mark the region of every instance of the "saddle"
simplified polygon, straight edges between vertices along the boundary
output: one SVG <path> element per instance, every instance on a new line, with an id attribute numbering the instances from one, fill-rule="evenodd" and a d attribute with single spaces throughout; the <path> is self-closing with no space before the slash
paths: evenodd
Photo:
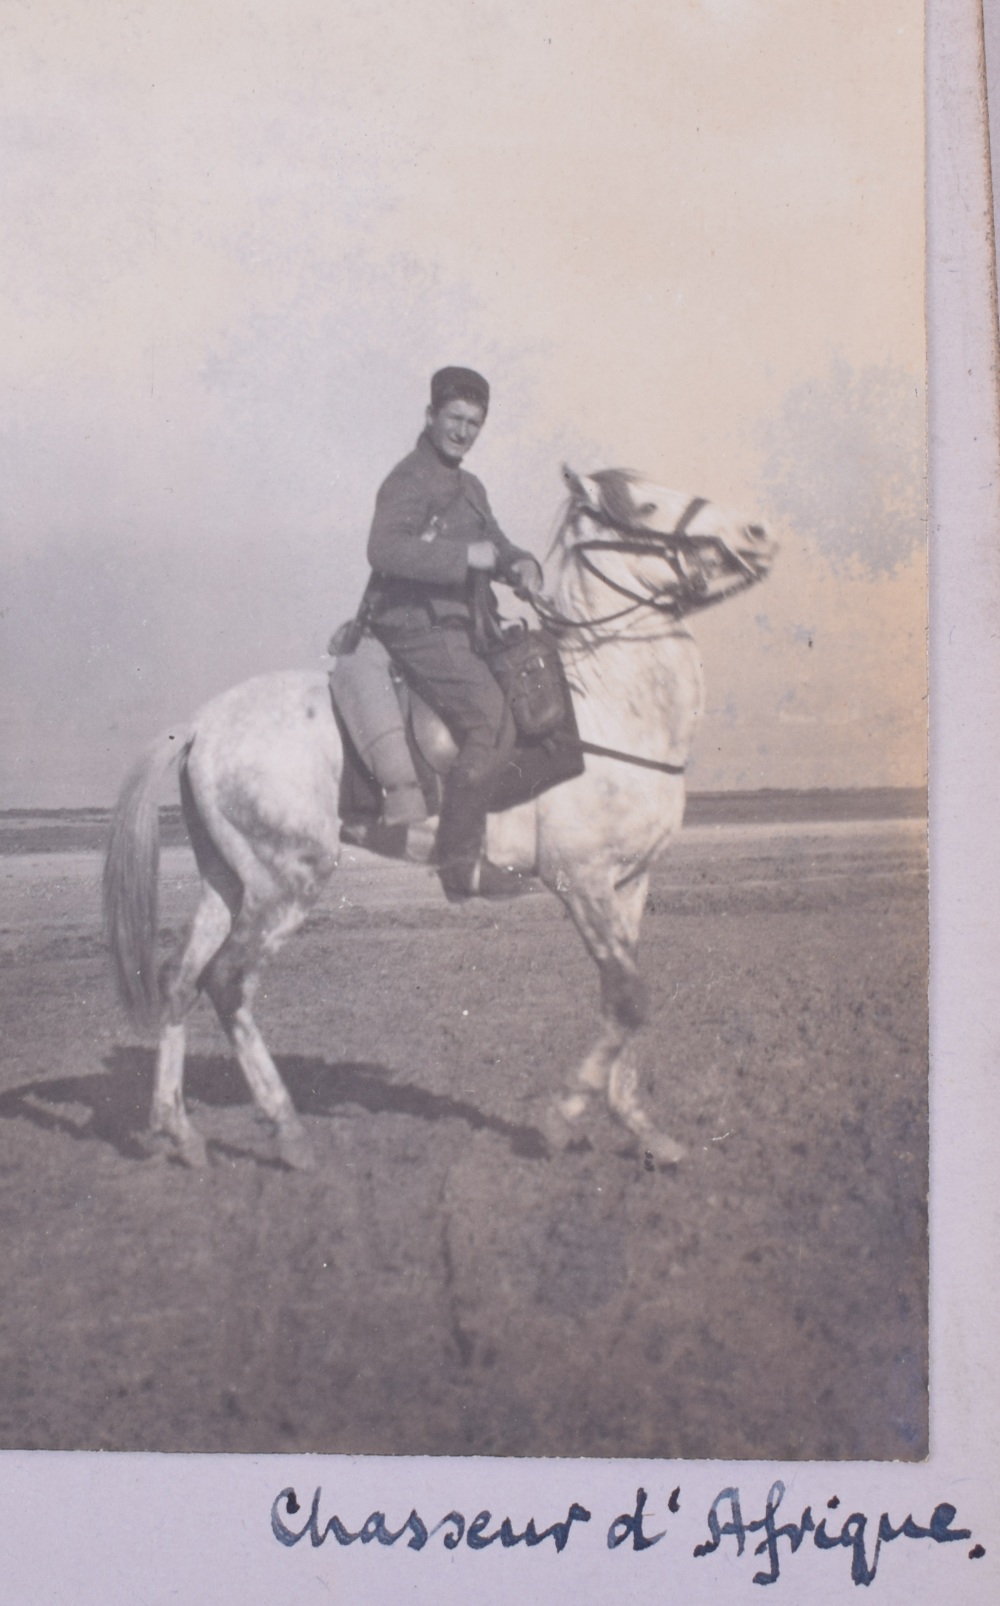
<path id="1" fill-rule="evenodd" d="M 412 826 L 440 812 L 442 783 L 459 751 L 444 721 L 406 682 L 382 643 L 373 636 L 343 627 L 330 642 L 338 660 L 329 676 L 332 701 L 344 745 L 345 764 L 341 785 L 340 810 L 342 821 L 377 821 L 388 828 Z M 546 631 L 519 629 L 489 648 L 486 660 L 503 690 L 518 730 L 514 752 L 495 784 L 488 808 L 494 813 L 532 800 L 552 787 L 582 773 L 584 765 L 572 703 L 555 642 Z"/>

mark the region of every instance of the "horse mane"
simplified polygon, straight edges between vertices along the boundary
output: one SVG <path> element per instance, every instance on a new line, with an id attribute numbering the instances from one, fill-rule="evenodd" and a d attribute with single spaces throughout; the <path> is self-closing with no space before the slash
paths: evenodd
<path id="1" fill-rule="evenodd" d="M 611 524 L 628 529 L 643 528 L 644 520 L 655 511 L 656 503 L 647 503 L 636 506 L 631 494 L 631 486 L 643 479 L 638 471 L 615 468 L 595 471 L 589 478 L 600 488 L 601 511 Z"/>

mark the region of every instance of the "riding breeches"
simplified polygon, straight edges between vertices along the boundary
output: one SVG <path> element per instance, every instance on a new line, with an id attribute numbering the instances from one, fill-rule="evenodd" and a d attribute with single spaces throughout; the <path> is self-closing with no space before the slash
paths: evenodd
<path id="1" fill-rule="evenodd" d="M 442 717 L 459 747 L 458 757 L 446 776 L 434 854 L 448 891 L 454 877 L 458 890 L 468 891 L 472 872 L 482 852 L 489 803 L 494 786 L 509 761 L 515 745 L 515 727 L 503 693 L 485 663 L 474 653 L 468 630 L 458 623 L 415 632 L 379 631 L 382 640 L 415 691 Z"/>
<path id="2" fill-rule="evenodd" d="M 488 796 L 493 783 L 504 768 L 514 749 L 515 729 L 504 695 L 484 661 L 473 650 L 468 629 L 459 621 L 418 631 L 377 630 L 381 638 L 409 684 L 444 720 L 460 750 L 449 776 L 449 788 L 453 785 Z"/>

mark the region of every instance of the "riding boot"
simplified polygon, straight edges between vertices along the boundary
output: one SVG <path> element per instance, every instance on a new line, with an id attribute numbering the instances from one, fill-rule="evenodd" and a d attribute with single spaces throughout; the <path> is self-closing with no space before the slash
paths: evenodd
<path id="1" fill-rule="evenodd" d="M 435 848 L 435 857 L 442 886 L 449 901 L 456 902 L 474 896 L 496 899 L 515 897 L 529 890 L 528 879 L 513 869 L 494 865 L 484 857 L 482 849 L 485 832 L 489 791 L 488 786 L 472 783 L 460 773 L 453 771 L 446 780 Z"/>
<path id="2" fill-rule="evenodd" d="M 452 771 L 445 781 L 443 797 L 435 846 L 435 858 L 443 888 L 450 899 L 472 895 L 475 872 L 481 852 L 487 814 L 485 789 L 482 785 L 470 784 L 462 774 Z"/>

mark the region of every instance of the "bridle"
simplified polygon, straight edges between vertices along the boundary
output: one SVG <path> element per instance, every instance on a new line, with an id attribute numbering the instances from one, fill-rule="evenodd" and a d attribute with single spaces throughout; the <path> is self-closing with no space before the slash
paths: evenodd
<path id="1" fill-rule="evenodd" d="M 677 623 L 688 612 L 722 600 L 753 584 L 760 577 L 721 536 L 703 537 L 703 544 L 713 546 L 733 574 L 733 583 L 710 594 L 704 574 L 686 565 L 682 549 L 691 524 L 708 502 L 703 497 L 692 498 L 670 533 L 644 532 L 640 535 L 626 525 L 625 533 L 614 539 L 601 536 L 578 540 L 565 550 L 590 574 L 610 590 L 625 598 L 629 605 L 601 616 L 577 619 L 565 615 L 550 602 L 522 592 L 545 625 L 556 633 L 588 633 L 648 611 Z M 643 596 L 606 573 L 591 555 L 604 552 L 662 557 L 673 575 L 666 585 Z M 576 744 L 583 753 L 616 759 L 633 765 L 677 776 L 685 774 L 685 766 L 647 758 L 576 738 Z M 593 522 L 619 529 L 589 504 L 574 496 L 569 503 L 547 556 L 556 550 L 573 520 L 583 511 Z M 640 641 L 648 638 L 611 632 L 591 643 L 621 639 Z"/>
<path id="2" fill-rule="evenodd" d="M 682 548 L 691 524 L 707 503 L 706 498 L 696 497 L 689 502 L 672 530 L 668 533 L 627 531 L 617 538 L 598 536 L 577 540 L 567 550 L 587 572 L 612 591 L 626 599 L 628 606 L 597 617 L 573 618 L 561 612 L 551 602 L 535 597 L 531 601 L 542 622 L 558 632 L 571 630 L 586 632 L 615 623 L 645 611 L 678 621 L 689 611 L 703 608 L 728 597 L 754 583 L 758 577 L 750 565 L 719 536 L 702 537 L 704 546 L 713 546 L 734 572 L 734 583 L 710 595 L 704 577 L 685 562 Z M 664 587 L 642 595 L 608 574 L 591 556 L 603 552 L 660 557 L 669 567 L 672 577 Z M 550 557 L 577 514 L 583 512 L 596 523 L 611 524 L 594 508 L 575 499 L 569 505 L 549 552 Z"/>

